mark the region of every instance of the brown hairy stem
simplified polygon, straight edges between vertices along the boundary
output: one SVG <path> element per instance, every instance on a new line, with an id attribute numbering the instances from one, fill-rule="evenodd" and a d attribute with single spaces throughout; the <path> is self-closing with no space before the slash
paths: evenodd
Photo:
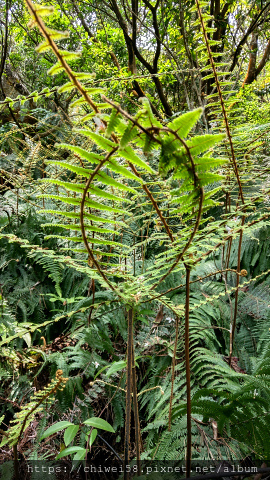
<path id="1" fill-rule="evenodd" d="M 172 375 L 171 388 L 170 401 L 169 414 L 168 431 L 171 431 L 172 413 L 173 393 L 174 384 L 175 376 L 175 372 L 176 358 L 178 339 L 179 322 L 179 318 L 177 315 L 176 320 L 176 328 L 175 337 L 174 348 L 172 366 Z"/>
<path id="2" fill-rule="evenodd" d="M 19 470 L 18 457 L 18 453 L 17 444 L 13 445 L 14 464 L 14 468 L 15 480 L 19 480 Z"/>
<path id="3" fill-rule="evenodd" d="M 132 379 L 133 401 L 134 420 L 135 426 L 135 437 L 136 457 L 138 470 L 137 473 L 139 477 L 141 475 L 140 454 L 141 449 L 142 445 L 141 433 L 140 429 L 139 410 L 138 402 L 137 387 L 136 371 L 135 360 L 134 345 L 133 343 L 132 360 Z"/>
<path id="4" fill-rule="evenodd" d="M 187 400 L 187 438 L 186 461 L 186 478 L 190 478 L 191 468 L 191 450 L 192 446 L 191 441 L 192 440 L 191 435 L 191 395 L 190 372 L 190 362 L 189 339 L 189 312 L 190 290 L 190 267 L 187 265 L 185 265 L 186 271 L 186 292 L 185 315 L 185 360 L 186 378 Z"/>
<path id="5" fill-rule="evenodd" d="M 240 231 L 239 240 L 238 251 L 237 270 L 236 287 L 235 298 L 235 302 L 234 315 L 231 327 L 230 336 L 230 341 L 229 362 L 229 366 L 231 366 L 233 347 L 234 338 L 236 326 L 237 311 L 238 301 L 239 286 L 240 280 L 240 275 L 241 277 L 240 271 L 241 265 L 240 267 L 241 261 L 241 250 L 243 235 L 243 230 Z M 242 221 L 242 226 L 243 226 L 245 218 L 243 216 Z"/>
<path id="6" fill-rule="evenodd" d="M 131 419 L 131 414 L 132 392 L 132 376 L 133 354 L 133 309 L 131 308 L 128 312 L 128 329 L 127 352 L 127 370 L 126 393 L 126 412 L 125 429 L 124 452 L 124 480 L 130 480 L 130 473 L 127 468 L 129 464 L 130 437 Z"/>

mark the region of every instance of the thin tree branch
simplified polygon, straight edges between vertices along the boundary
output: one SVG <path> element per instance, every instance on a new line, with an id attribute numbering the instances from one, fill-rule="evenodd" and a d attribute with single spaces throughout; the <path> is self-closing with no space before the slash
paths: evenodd
<path id="1" fill-rule="evenodd" d="M 235 51 L 232 63 L 229 69 L 230 73 L 231 72 L 233 71 L 235 67 L 240 54 L 241 54 L 242 49 L 246 42 L 249 36 L 254 30 L 257 26 L 259 20 L 263 13 L 267 11 L 267 10 L 270 6 L 270 2 L 268 2 L 255 17 L 254 19 L 251 23 L 249 27 L 244 35 L 238 44 L 238 45 Z"/>
<path id="2" fill-rule="evenodd" d="M 256 76 L 256 62 L 257 58 L 258 42 L 258 35 L 257 31 L 253 31 L 252 33 L 252 37 L 250 45 L 250 54 L 249 63 L 247 71 L 246 76 L 242 85 L 242 87 L 246 84 L 250 84 L 255 80 Z"/>

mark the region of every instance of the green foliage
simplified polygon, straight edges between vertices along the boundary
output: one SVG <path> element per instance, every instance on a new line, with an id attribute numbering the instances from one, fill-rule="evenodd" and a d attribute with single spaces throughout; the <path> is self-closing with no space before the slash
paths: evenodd
<path id="1" fill-rule="evenodd" d="M 86 444 L 86 448 L 74 446 L 68 447 L 69 444 L 73 441 L 77 434 L 79 430 L 80 426 L 65 421 L 59 422 L 53 425 L 46 430 L 41 438 L 41 440 L 48 437 L 53 434 L 61 430 L 65 430 L 64 439 L 65 444 L 67 448 L 63 450 L 57 455 L 56 459 L 61 459 L 59 458 L 65 457 L 71 454 L 76 454 L 73 456 L 73 460 L 84 460 L 87 454 L 95 440 L 97 435 L 97 429 L 108 431 L 114 433 L 114 429 L 112 428 L 110 424 L 101 418 L 97 418 L 93 417 L 88 419 L 84 421 L 84 425 L 92 427 L 90 431 L 85 436 Z"/>
<path id="2" fill-rule="evenodd" d="M 56 373 L 56 378 L 49 384 L 48 384 L 44 390 L 35 392 L 35 395 L 30 398 L 30 402 L 23 406 L 23 408 L 16 414 L 16 418 L 12 421 L 13 425 L 9 430 L 9 434 L 5 436 L 1 443 L 1 447 L 7 444 L 11 446 L 17 446 L 23 434 L 26 429 L 34 419 L 35 415 L 43 410 L 42 404 L 45 402 L 49 402 L 53 401 L 52 395 L 56 393 L 58 389 L 63 389 L 65 386 L 65 384 L 68 379 L 63 377 L 63 373 L 60 369 Z"/>
<path id="3" fill-rule="evenodd" d="M 250 455 L 264 460 L 270 452 L 269 440 L 263 433 L 269 430 L 269 269 L 269 238 L 267 141 L 268 123 L 262 116 L 268 115 L 267 104 L 259 114 L 260 95 L 250 87 L 235 94 L 238 78 L 236 74 L 232 88 L 226 61 L 228 41 L 220 30 L 221 43 L 215 33 L 221 22 L 208 13 L 208 4 L 199 2 L 176 15 L 174 5 L 145 3 L 144 19 L 136 34 L 140 40 L 140 49 L 133 52 L 137 58 L 137 74 L 130 65 L 131 53 L 124 48 L 129 32 L 115 27 L 121 15 L 129 15 L 124 2 L 105 19 L 101 6 L 98 15 L 93 5 L 60 5 L 68 11 L 76 10 L 76 31 L 69 28 L 69 13 L 61 16 L 49 6 L 35 5 L 27 0 L 30 16 L 45 38 L 33 51 L 25 65 L 28 76 L 38 60 L 41 77 L 30 85 L 38 91 L 15 98 L 5 98 L 1 108 L 19 109 L 21 122 L 27 119 L 29 107 L 37 122 L 32 126 L 1 125 L 1 185 L 3 192 L 3 213 L 0 218 L 1 284 L 1 395 L 9 397 L 1 412 L 13 415 L 19 404 L 19 411 L 1 444 L 17 445 L 37 413 L 41 414 L 38 441 L 64 430 L 65 450 L 53 437 L 51 457 L 73 456 L 73 460 L 84 460 L 93 443 L 99 444 L 98 428 L 119 435 L 111 441 L 122 453 L 127 405 L 133 402 L 136 423 L 136 388 L 128 398 L 130 356 L 127 314 L 131 309 L 134 315 L 132 369 L 137 375 L 139 412 L 145 449 L 142 457 L 163 460 L 185 460 L 190 433 L 192 437 L 192 458 L 238 459 Z M 59 368 L 69 380 L 63 393 L 58 387 L 54 405 L 46 401 L 55 388 L 54 383 L 30 398 L 28 392 L 43 375 L 52 377 Z M 187 428 L 187 335 L 191 378 L 191 433 Z M 92 35 L 84 28 L 94 17 L 96 21 Z M 240 114 L 253 124 L 243 126 L 238 122 Z M 106 408 L 109 423 L 97 416 Z M 230 7 L 233 15 L 240 8 L 233 3 Z M 7 383 L 12 376 L 16 378 L 10 388 Z M 134 26 L 136 14 L 127 22 Z M 255 427 L 250 432 L 250 423 L 255 419 Z M 14 60 L 21 62 L 21 50 Z M 188 270 L 192 276 L 185 286 Z M 39 455 L 40 445 L 31 454 Z M 172 74 L 173 61 L 178 69 Z M 156 14 L 160 22 L 152 24 Z M 148 47 L 142 45 L 147 36 Z M 54 42 L 61 40 L 61 49 Z M 40 104 L 31 109 L 31 102 Z"/>

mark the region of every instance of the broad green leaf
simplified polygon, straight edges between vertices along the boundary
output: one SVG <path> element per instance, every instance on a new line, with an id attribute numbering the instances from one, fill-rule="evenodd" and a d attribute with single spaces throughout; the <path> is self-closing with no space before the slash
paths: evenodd
<path id="1" fill-rule="evenodd" d="M 67 448 L 62 451 L 56 456 L 56 460 L 61 459 L 59 458 L 65 457 L 74 453 L 78 453 L 83 456 L 81 459 L 85 458 L 86 453 L 86 449 L 78 446 L 72 446 Z"/>
<path id="2" fill-rule="evenodd" d="M 111 365 L 106 373 L 106 376 L 109 376 L 119 371 L 120 371 L 127 367 L 126 366 L 127 362 L 124 360 L 120 360 L 122 361 L 115 362 Z"/>
<path id="3" fill-rule="evenodd" d="M 89 440 L 89 445 L 90 445 L 91 447 L 94 442 L 98 433 L 96 429 L 92 429 L 92 431 L 88 431 L 85 436 L 85 441 L 88 442 L 88 438 Z M 90 436 L 90 440 L 89 438 L 89 434 Z"/>
<path id="4" fill-rule="evenodd" d="M 41 438 L 41 440 L 48 437 L 53 434 L 62 430 L 70 426 L 71 426 L 75 425 L 68 421 L 61 421 L 57 423 L 48 428 L 44 433 Z"/>
<path id="5" fill-rule="evenodd" d="M 32 92 L 29 96 L 29 98 L 34 98 L 39 97 L 39 95 L 38 91 L 36 91 Z"/>
<path id="6" fill-rule="evenodd" d="M 106 421 L 100 418 L 93 417 L 89 419 L 88 419 L 85 421 L 83 423 L 89 426 L 96 427 L 94 428 L 100 429 L 114 433 L 116 433 L 115 432 L 112 426 Z"/>
<path id="7" fill-rule="evenodd" d="M 89 443 L 91 447 L 94 442 L 96 438 L 97 434 L 98 433 L 96 429 L 93 429 L 90 436 L 90 440 Z"/>
<path id="8" fill-rule="evenodd" d="M 205 193 L 204 199 L 210 198 L 210 197 L 214 195 L 218 192 L 219 192 L 220 188 L 221 187 L 216 187 L 216 188 Z"/>
<path id="9" fill-rule="evenodd" d="M 40 93 L 43 94 L 48 93 L 52 93 L 48 87 L 46 87 L 43 89 L 42 90 Z M 54 88 L 53 89 L 54 91 Z"/>
<path id="10" fill-rule="evenodd" d="M 5 103 L 11 103 L 12 102 L 13 104 L 13 99 L 9 98 L 11 97 L 6 97 L 5 99 Z"/>
<path id="11" fill-rule="evenodd" d="M 31 336 L 31 334 L 28 332 L 24 334 L 22 338 L 23 338 L 26 343 L 29 349 L 31 346 L 32 341 Z"/>
<path id="12" fill-rule="evenodd" d="M 75 437 L 79 429 L 79 425 L 71 425 L 65 430 L 64 437 L 64 441 L 66 446 L 68 446 L 72 441 Z"/>
<path id="13" fill-rule="evenodd" d="M 113 107 L 113 106 L 109 104 L 104 102 L 105 103 L 96 103 L 96 107 L 100 110 L 105 109 L 112 109 Z"/>
<path id="14" fill-rule="evenodd" d="M 81 450 L 76 453 L 73 458 L 73 461 L 80 461 L 85 459 L 86 457 L 86 449 L 82 449 L 85 451 L 81 451 Z"/>
<path id="15" fill-rule="evenodd" d="M 96 374 L 94 378 L 94 381 L 102 372 L 110 367 L 109 365 L 102 367 Z"/>

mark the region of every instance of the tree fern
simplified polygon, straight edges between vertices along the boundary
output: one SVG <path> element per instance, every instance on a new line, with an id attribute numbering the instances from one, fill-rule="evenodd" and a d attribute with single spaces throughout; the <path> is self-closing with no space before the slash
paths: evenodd
<path id="1" fill-rule="evenodd" d="M 212 456 L 225 456 L 227 439 L 232 436 L 231 448 L 239 452 L 252 448 L 252 443 L 257 442 L 259 455 L 269 447 L 257 428 L 242 449 L 245 439 L 238 426 L 247 416 L 242 407 L 247 403 L 249 419 L 266 412 L 267 393 L 259 402 L 253 401 L 254 389 L 261 389 L 265 379 L 246 378 L 240 385 L 241 375 L 230 368 L 226 361 L 228 352 L 231 362 L 234 336 L 241 313 L 241 289 L 252 289 L 253 279 L 242 279 L 239 254 L 244 232 L 248 238 L 268 215 L 253 211 L 260 200 L 259 194 L 252 196 L 248 177 L 243 184 L 236 161 L 236 153 L 242 149 L 239 142 L 235 151 L 221 88 L 226 87 L 219 79 L 217 68 L 224 66 L 214 61 L 213 42 L 207 35 L 207 16 L 196 3 L 212 73 L 204 77 L 204 81 L 215 79 L 231 153 L 227 155 L 223 133 L 198 135 L 193 132 L 202 113 L 202 108 L 177 116 L 165 125 L 155 118 L 148 100 L 144 98 L 135 115 L 131 115 L 93 86 L 86 84 L 94 75 L 73 71 L 69 64 L 74 55 L 58 48 L 54 40 L 66 39 L 66 34 L 47 28 L 42 19 L 44 8 L 26 0 L 33 22 L 45 38 L 38 51 L 52 50 L 58 61 L 50 70 L 52 75 L 65 71 L 70 80 L 59 92 L 76 88 L 80 96 L 72 105 L 77 108 L 87 105 L 92 111 L 84 120 L 84 129 L 78 124 L 71 138 L 58 145 L 60 152 L 69 153 L 65 161 L 59 161 L 59 157 L 47 160 L 46 177 L 40 182 L 37 202 L 44 207 L 46 240 L 58 246 L 53 250 L 38 249 L 34 242 L 24 242 L 18 237 L 5 237 L 22 245 L 55 283 L 59 302 L 64 299 L 63 287 L 67 284 L 63 264 L 89 281 L 87 300 L 76 298 L 54 318 L 42 322 L 40 327 L 47 328 L 65 319 L 76 318 L 79 322 L 72 331 L 78 343 L 63 354 L 50 355 L 53 368 L 66 368 L 67 374 L 74 373 L 67 397 L 73 400 L 75 390 L 82 399 L 81 381 L 95 376 L 94 364 L 107 367 L 108 361 L 125 361 L 124 347 L 126 343 L 126 386 L 118 371 L 114 376 L 121 384 L 118 390 L 115 423 L 123 427 L 123 389 L 126 393 L 125 462 L 129 462 L 130 414 L 133 400 L 137 454 L 139 460 L 139 423 L 137 401 L 151 423 L 144 430 L 149 433 L 146 455 L 156 455 L 160 458 L 184 458 L 186 448 L 189 463 L 191 456 L 191 435 L 193 436 L 194 456 L 198 456 L 200 437 L 204 437 L 201 458 L 209 456 L 209 439 L 213 426 L 211 422 L 217 422 L 222 438 L 222 453 L 215 440 Z M 151 329 L 152 317 L 144 318 L 145 302 L 152 310 L 162 305 L 171 321 Z M 104 373 L 93 385 L 92 399 L 115 388 Z M 138 397 L 136 388 L 135 359 L 139 355 L 152 379 L 138 378 Z M 215 211 L 222 211 L 223 190 L 226 198 L 225 217 L 213 222 L 209 216 Z M 91 119 L 97 114 L 102 126 L 98 133 L 92 129 Z M 173 419 L 171 432 L 165 432 L 163 417 Z M 117 336 L 120 346 L 117 353 L 111 339 L 112 332 Z M 207 61 L 199 44 L 196 52 L 202 61 Z M 235 263 L 234 239 L 240 236 Z M 251 339 L 263 340 L 262 330 Z M 269 361 L 265 358 L 261 368 L 267 370 Z M 258 285 L 265 268 L 254 280 Z M 255 291 L 257 298 L 263 299 L 264 293 Z M 101 102 L 94 101 L 93 96 L 100 94 Z M 240 343 L 246 332 L 239 330 Z M 178 341 L 175 329 L 179 318 Z M 68 405 L 62 398 L 62 410 Z M 18 337 L 14 333 L 8 342 Z M 227 158 L 232 160 L 232 170 Z M 238 339 L 234 345 L 238 351 Z M 152 333 L 157 329 L 161 334 Z"/>

